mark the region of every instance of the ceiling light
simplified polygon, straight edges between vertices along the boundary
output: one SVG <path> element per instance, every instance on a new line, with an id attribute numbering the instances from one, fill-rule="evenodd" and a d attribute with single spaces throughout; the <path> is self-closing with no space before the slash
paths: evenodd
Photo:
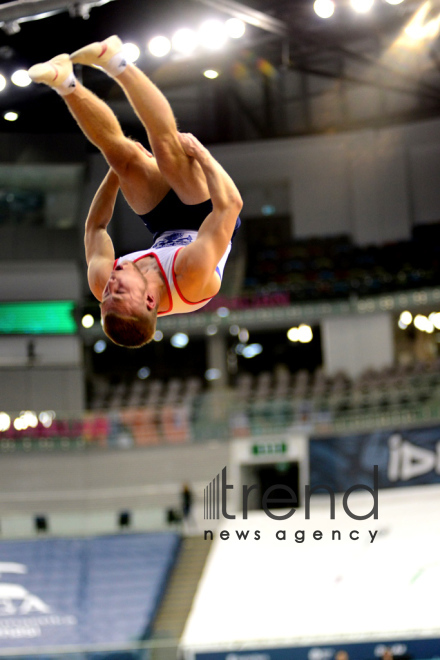
<path id="1" fill-rule="evenodd" d="M 199 39 L 201 44 L 209 50 L 216 50 L 221 48 L 225 43 L 227 39 L 227 35 L 225 26 L 221 21 L 215 20 L 209 20 L 202 24 L 199 30 Z"/>
<path id="2" fill-rule="evenodd" d="M 11 420 L 10 416 L 6 413 L 4 412 L 0 412 L 0 432 L 4 432 L 6 431 L 10 428 Z"/>
<path id="3" fill-rule="evenodd" d="M 210 324 L 206 329 L 206 334 L 209 336 L 213 336 L 217 334 L 218 330 L 218 326 L 214 324 Z"/>
<path id="4" fill-rule="evenodd" d="M 156 57 L 164 57 L 170 52 L 171 48 L 171 44 L 168 38 L 161 36 L 156 36 L 149 41 L 148 45 L 148 49 L 151 54 Z"/>
<path id="5" fill-rule="evenodd" d="M 431 8 L 431 3 L 427 0 L 417 11 L 411 19 L 407 26 L 405 27 L 404 32 L 410 39 L 414 40 L 433 39 L 438 35 L 440 24 L 440 18 L 438 15 L 428 21 Z"/>
<path id="6" fill-rule="evenodd" d="M 415 317 L 414 321 L 414 325 L 418 330 L 423 331 L 428 333 L 432 333 L 434 330 L 434 325 L 426 316 L 419 314 Z"/>
<path id="7" fill-rule="evenodd" d="M 38 417 L 41 424 L 46 428 L 50 428 L 56 416 L 54 411 L 41 411 Z"/>
<path id="8" fill-rule="evenodd" d="M 133 63 L 137 61 L 139 59 L 140 55 L 140 49 L 136 44 L 132 43 L 124 43 L 123 46 L 123 51 L 129 62 Z"/>
<path id="9" fill-rule="evenodd" d="M 192 30 L 188 28 L 182 28 L 177 31 L 173 36 L 171 40 L 173 49 L 177 52 L 184 54 L 189 54 L 194 51 L 198 44 L 197 34 Z"/>
<path id="10" fill-rule="evenodd" d="M 16 70 L 11 76 L 11 81 L 17 86 L 22 87 L 26 87 L 31 84 L 32 81 L 27 72 L 28 71 L 22 70 Z"/>
<path id="11" fill-rule="evenodd" d="M 147 367 L 142 367 L 138 370 L 137 374 L 138 378 L 142 380 L 144 380 L 148 378 L 151 372 L 151 370 Z"/>
<path id="12" fill-rule="evenodd" d="M 411 312 L 410 312 L 406 310 L 401 313 L 399 319 L 402 323 L 403 324 L 407 326 L 411 323 L 413 318 Z"/>
<path id="13" fill-rule="evenodd" d="M 295 342 L 299 341 L 298 329 L 297 327 L 293 327 L 289 329 L 287 333 L 287 337 L 291 342 Z"/>
<path id="14" fill-rule="evenodd" d="M 404 1 L 402 0 L 386 0 L 387 3 L 391 5 L 397 5 L 402 3 Z"/>
<path id="15" fill-rule="evenodd" d="M 81 322 L 83 327 L 85 328 L 89 328 L 93 327 L 94 323 L 94 318 L 91 314 L 87 314 L 83 316 Z"/>
<path id="16" fill-rule="evenodd" d="M 4 119 L 12 122 L 17 120 L 19 116 L 19 115 L 17 112 L 13 111 L 8 111 L 3 114 Z"/>
<path id="17" fill-rule="evenodd" d="M 359 13 L 366 13 L 371 10 L 372 7 L 374 3 L 374 0 L 351 0 L 351 4 L 354 10 Z"/>
<path id="18" fill-rule="evenodd" d="M 263 351 L 263 348 L 261 344 L 257 343 L 253 343 L 243 348 L 242 353 L 243 357 L 247 358 L 248 359 L 252 358 L 259 354 Z"/>
<path id="19" fill-rule="evenodd" d="M 219 72 L 215 70 L 211 69 L 208 69 L 203 72 L 203 74 L 204 76 L 209 79 L 215 79 L 219 76 Z"/>
<path id="20" fill-rule="evenodd" d="M 38 419 L 34 411 L 21 411 L 20 416 L 15 419 L 13 425 L 16 430 L 24 430 L 30 427 L 32 428 L 36 428 L 38 424 Z"/>
<path id="21" fill-rule="evenodd" d="M 178 348 L 182 348 L 186 347 L 189 341 L 189 336 L 184 333 L 177 333 L 172 336 L 170 341 L 171 341 L 172 346 Z"/>
<path id="22" fill-rule="evenodd" d="M 298 338 L 301 343 L 309 343 L 313 338 L 313 334 L 312 329 L 309 325 L 301 324 L 298 329 Z"/>
<path id="23" fill-rule="evenodd" d="M 313 6 L 315 13 L 321 18 L 325 19 L 330 18 L 333 14 L 335 10 L 335 3 L 331 0 L 316 0 Z"/>
<path id="24" fill-rule="evenodd" d="M 205 371 L 205 379 L 209 381 L 217 380 L 221 378 L 222 373 L 220 369 L 215 368 L 211 368 Z"/>
<path id="25" fill-rule="evenodd" d="M 246 343 L 249 339 L 249 331 L 245 328 L 241 328 L 238 335 L 239 340 L 243 343 Z"/>
<path id="26" fill-rule="evenodd" d="M 218 307 L 216 314 L 221 318 L 225 318 L 229 316 L 230 312 L 228 308 L 226 307 L 220 307 L 219 309 Z"/>
<path id="27" fill-rule="evenodd" d="M 0 75 L 0 92 L 4 90 L 6 86 L 6 82 L 7 82 L 5 77 L 1 74 Z"/>
<path id="28" fill-rule="evenodd" d="M 157 329 L 153 337 L 153 340 L 157 342 L 161 341 L 163 339 L 163 335 L 162 331 L 158 330 Z"/>
<path id="29" fill-rule="evenodd" d="M 231 18 L 226 21 L 225 25 L 226 31 L 229 37 L 236 39 L 236 38 L 240 38 L 244 35 L 246 28 L 245 22 L 239 19 L 235 18 Z"/>
<path id="30" fill-rule="evenodd" d="M 105 351 L 107 347 L 106 341 L 101 339 L 97 341 L 96 341 L 94 345 L 94 351 L 99 354 Z"/>

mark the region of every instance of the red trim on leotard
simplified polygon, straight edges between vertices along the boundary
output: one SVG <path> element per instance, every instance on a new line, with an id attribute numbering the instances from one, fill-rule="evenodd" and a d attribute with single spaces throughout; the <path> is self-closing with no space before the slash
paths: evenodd
<path id="1" fill-rule="evenodd" d="M 164 280 L 166 286 L 170 304 L 169 308 L 165 311 L 161 312 L 158 312 L 158 316 L 159 315 L 167 314 L 171 312 L 173 308 L 173 301 L 170 287 L 165 273 L 161 263 L 157 255 L 153 252 L 149 252 L 149 253 L 141 256 L 133 260 L 132 259 L 132 264 L 144 258 L 151 256 L 155 258 L 160 270 Z M 114 263 L 114 270 L 118 262 L 120 258 L 117 258 Z"/>
<path id="2" fill-rule="evenodd" d="M 106 51 L 108 47 L 109 46 L 105 43 L 104 42 L 103 47 L 101 52 L 98 56 L 98 58 L 101 58 L 103 56 Z"/>
<path id="3" fill-rule="evenodd" d="M 183 302 L 189 305 L 198 305 L 198 304 L 210 301 L 214 296 L 209 297 L 201 300 L 197 302 L 191 302 L 186 299 L 181 292 L 178 286 L 174 268 L 175 263 L 177 255 L 183 247 L 180 247 L 176 252 L 173 259 L 172 269 L 172 273 L 173 281 L 176 291 Z"/>

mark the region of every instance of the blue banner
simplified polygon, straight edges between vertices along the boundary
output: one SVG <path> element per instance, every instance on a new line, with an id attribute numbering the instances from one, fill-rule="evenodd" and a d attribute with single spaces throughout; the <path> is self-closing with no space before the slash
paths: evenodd
<path id="1" fill-rule="evenodd" d="M 0 546 L 0 648 L 39 647 L 125 643 L 141 639 L 147 635 L 165 587 L 170 568 L 174 562 L 179 543 L 179 536 L 169 533 L 132 534 L 84 539 L 42 539 L 30 541 L 1 541 Z"/>
<path id="2" fill-rule="evenodd" d="M 414 658 L 422 659 L 431 658 L 438 658 L 440 654 L 440 639 L 418 639 L 395 641 L 388 641 L 384 639 L 382 642 L 344 643 L 321 646 L 285 647 L 213 652 L 195 653 L 195 660 L 333 660 L 337 652 L 342 650 L 348 652 L 348 657 L 357 660 L 374 660 L 374 658 L 382 658 L 385 649 L 390 649 L 395 660 Z"/>
<path id="3" fill-rule="evenodd" d="M 342 492 L 356 484 L 363 484 L 373 488 L 373 466 L 378 465 L 379 488 L 410 486 L 421 484 L 440 483 L 440 426 L 425 428 L 382 431 L 352 435 L 311 438 L 309 447 L 310 457 L 310 485 L 325 484 L 337 492 Z"/>

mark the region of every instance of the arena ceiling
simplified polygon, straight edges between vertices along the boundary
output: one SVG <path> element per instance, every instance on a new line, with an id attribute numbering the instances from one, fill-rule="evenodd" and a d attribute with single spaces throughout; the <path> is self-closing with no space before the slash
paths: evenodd
<path id="1" fill-rule="evenodd" d="M 313 9 L 312 0 L 91 0 L 12 0 L 0 3 L 0 71 L 7 79 L 16 68 L 24 68 L 62 52 L 70 52 L 87 43 L 117 33 L 123 40 L 137 43 L 142 48 L 138 64 L 163 90 L 170 99 L 181 129 L 193 132 L 208 143 L 250 140 L 329 132 L 437 117 L 440 113 L 440 50 L 437 43 L 440 26 L 440 5 L 438 0 L 403 0 L 398 6 L 375 0 L 370 12 L 356 13 L 347 0 L 335 0 L 335 14 L 329 19 L 318 18 Z M 39 133 L 72 132 L 78 130 L 58 97 L 44 86 L 16 87 L 10 82 L 0 95 L 0 114 L 13 109 L 19 111 L 19 119 L 13 124 L 3 125 L 3 132 Z M 159 33 L 169 36 L 180 27 L 196 27 L 207 18 L 225 18 L 238 15 L 245 19 L 248 27 L 244 36 L 218 51 L 197 50 L 191 57 L 173 56 L 158 60 L 147 53 L 145 45 L 151 37 Z M 86 68 L 77 74 L 115 109 L 125 130 L 134 137 L 140 136 L 139 124 L 116 84 L 100 72 Z M 208 80 L 201 75 L 205 68 L 215 68 L 221 73 L 216 80 Z"/>

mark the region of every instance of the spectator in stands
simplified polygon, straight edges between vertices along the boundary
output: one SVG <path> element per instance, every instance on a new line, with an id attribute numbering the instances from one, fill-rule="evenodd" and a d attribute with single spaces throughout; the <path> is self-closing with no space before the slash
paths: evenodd
<path id="1" fill-rule="evenodd" d="M 349 660 L 349 657 L 348 653 L 344 650 L 338 650 L 335 655 L 335 660 Z"/>
<path id="2" fill-rule="evenodd" d="M 101 303 L 104 332 L 117 344 L 132 347 L 142 346 L 154 337 L 157 316 L 194 311 L 205 305 L 219 291 L 224 267 L 230 250 L 233 236 L 240 223 L 238 215 L 243 203 L 236 186 L 220 165 L 194 136 L 178 133 L 174 116 L 167 100 L 154 84 L 135 66 L 127 61 L 119 37 L 113 36 L 102 42 L 90 44 L 69 56 L 64 53 L 47 62 L 30 67 L 29 74 L 32 80 L 52 87 L 62 96 L 70 111 L 89 140 L 101 150 L 110 168 L 93 201 L 87 220 L 85 237 L 89 284 L 92 292 Z M 71 62 L 101 68 L 118 82 L 145 127 L 154 156 L 140 144 L 125 137 L 116 117 L 107 105 L 76 80 Z M 107 232 L 119 188 L 132 208 L 141 218 L 154 235 L 153 249 L 136 252 L 115 260 L 113 244 Z"/>
<path id="3" fill-rule="evenodd" d="M 182 517 L 184 526 L 189 532 L 191 527 L 195 522 L 192 514 L 193 498 L 193 494 L 191 489 L 189 485 L 186 483 L 182 485 L 181 497 Z"/>

